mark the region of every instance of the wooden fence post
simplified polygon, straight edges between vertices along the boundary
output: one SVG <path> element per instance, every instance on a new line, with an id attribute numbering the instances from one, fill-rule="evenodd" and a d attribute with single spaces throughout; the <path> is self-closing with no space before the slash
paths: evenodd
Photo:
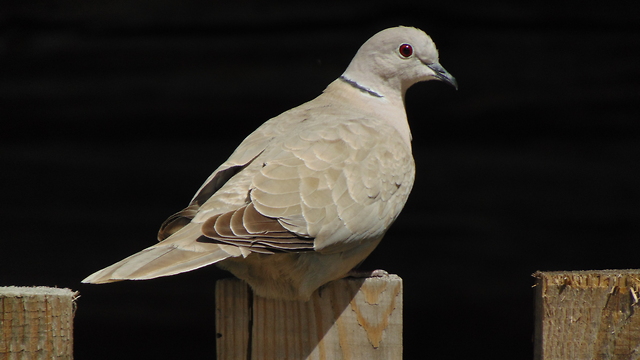
<path id="1" fill-rule="evenodd" d="M 216 285 L 217 360 L 256 359 L 301 360 L 308 359 L 397 360 L 402 359 L 402 279 L 396 275 L 363 279 L 347 278 L 331 282 L 316 292 L 308 302 L 272 300 L 254 296 L 247 284 L 234 278 L 219 280 Z"/>
<path id="2" fill-rule="evenodd" d="M 73 318 L 75 306 L 74 301 L 78 293 L 67 289 L 40 287 L 0 287 L 0 360 L 42 360 L 46 359 L 73 360 Z"/>
<path id="3" fill-rule="evenodd" d="M 640 359 L 640 307 L 638 303 L 640 296 L 640 270 L 602 270 L 598 271 L 536 272 L 536 303 L 534 360 L 623 360 Z"/>

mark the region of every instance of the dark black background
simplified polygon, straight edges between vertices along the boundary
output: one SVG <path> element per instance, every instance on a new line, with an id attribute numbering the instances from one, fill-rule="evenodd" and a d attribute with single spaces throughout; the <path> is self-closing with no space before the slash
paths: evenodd
<path id="1" fill-rule="evenodd" d="M 581 1 L 510 2 L 506 1 L 274 1 L 95 1 L 13 2 L 0 8 L 0 172 L 0 219 L 3 232 L 0 261 L 0 285 L 41 285 L 65 287 L 80 291 L 75 333 L 77 359 L 140 359 L 211 358 L 215 352 L 214 281 L 228 274 L 212 267 L 168 278 L 97 286 L 79 284 L 82 278 L 155 242 L 156 231 L 164 218 L 185 206 L 205 178 L 229 155 L 241 140 L 264 121 L 319 94 L 327 84 L 340 75 L 362 42 L 381 29 L 402 24 L 419 27 L 431 35 L 440 50 L 441 64 L 459 80 L 459 92 L 437 81 L 415 85 L 407 94 L 407 109 L 414 139 L 417 177 L 413 193 L 401 216 L 363 268 L 382 268 L 405 279 L 405 359 L 532 358 L 533 297 L 531 273 L 537 270 L 565 270 L 639 267 L 640 202 L 640 12 L 628 2 L 609 2 L 590 7 Z"/>

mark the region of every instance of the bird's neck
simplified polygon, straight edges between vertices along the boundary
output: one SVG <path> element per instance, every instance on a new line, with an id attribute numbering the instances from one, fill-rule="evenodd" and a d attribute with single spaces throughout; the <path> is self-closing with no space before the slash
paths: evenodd
<path id="1" fill-rule="evenodd" d="M 354 81 L 343 75 L 328 86 L 324 91 L 324 96 L 327 96 L 340 98 L 349 103 L 349 105 L 357 108 L 361 111 L 381 119 L 388 123 L 398 131 L 409 148 L 411 148 L 411 134 L 406 115 L 404 104 L 404 94 L 397 91 L 381 91 L 377 89 L 371 88 Z"/>
<path id="2" fill-rule="evenodd" d="M 351 79 L 345 75 L 344 74 L 339 78 L 342 80 L 346 82 L 350 85 L 363 92 L 374 97 L 381 98 L 385 96 L 373 89 L 361 84 L 356 81 Z"/>

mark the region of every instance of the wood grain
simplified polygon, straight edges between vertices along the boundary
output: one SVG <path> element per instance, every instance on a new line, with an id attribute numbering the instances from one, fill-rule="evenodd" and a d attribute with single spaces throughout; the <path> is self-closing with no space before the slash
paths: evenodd
<path id="1" fill-rule="evenodd" d="M 598 271 L 538 272 L 533 275 L 537 278 L 536 287 L 536 320 L 534 360 L 559 360 L 564 359 L 583 360 L 635 360 L 640 359 L 640 317 L 637 313 L 640 290 L 640 270 L 602 270 Z"/>
<path id="2" fill-rule="evenodd" d="M 0 287 L 0 360 L 39 360 L 50 359 L 69 360 L 73 359 L 73 319 L 75 308 L 74 301 L 78 294 L 68 289 L 41 287 L 15 287 Z"/>
<path id="3" fill-rule="evenodd" d="M 253 295 L 246 284 L 236 279 L 226 279 L 216 282 L 216 315 L 218 360 L 229 359 L 320 359 L 402 359 L 402 279 L 395 275 L 362 279 L 347 278 L 331 282 L 314 294 L 308 302 L 273 300 Z"/>

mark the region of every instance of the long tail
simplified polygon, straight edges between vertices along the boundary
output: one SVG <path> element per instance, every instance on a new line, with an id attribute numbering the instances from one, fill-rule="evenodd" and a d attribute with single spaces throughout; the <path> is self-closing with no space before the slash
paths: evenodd
<path id="1" fill-rule="evenodd" d="M 232 257 L 242 255 L 237 247 L 195 241 L 201 234 L 199 224 L 189 224 L 169 238 L 126 258 L 87 277 L 81 282 L 99 284 L 127 280 L 143 280 L 172 275 L 197 269 L 223 260 Z"/>

